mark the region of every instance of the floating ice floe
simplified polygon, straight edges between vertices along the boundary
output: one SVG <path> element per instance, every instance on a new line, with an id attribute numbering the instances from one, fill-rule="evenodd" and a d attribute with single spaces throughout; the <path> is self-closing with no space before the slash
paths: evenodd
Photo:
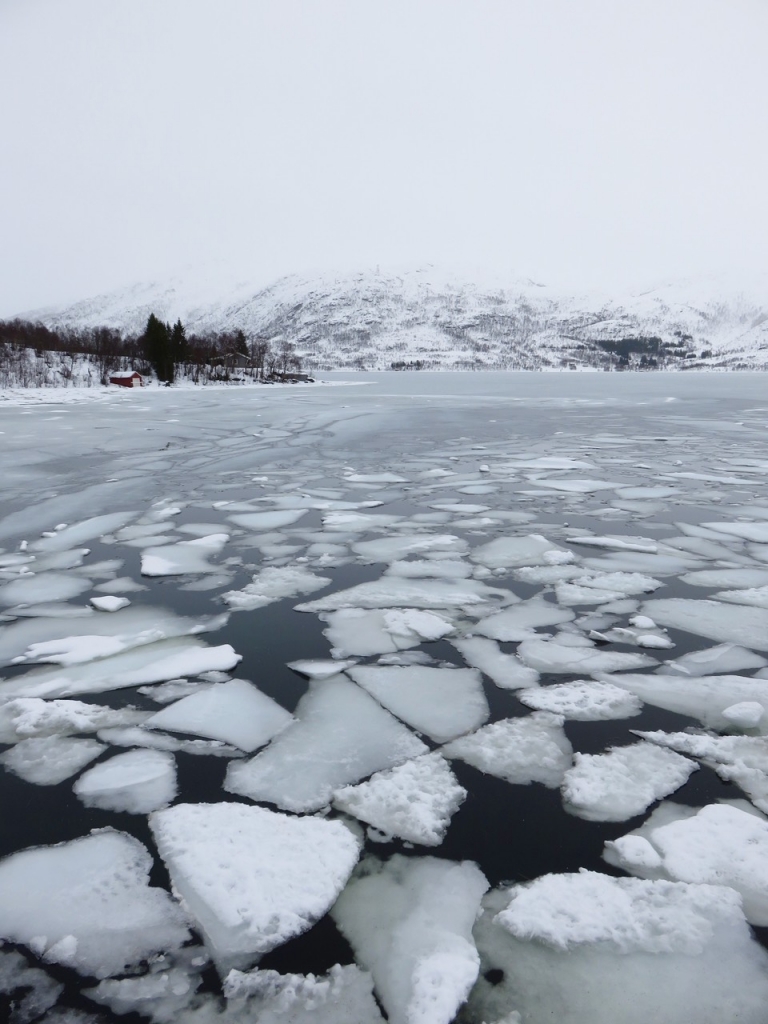
<path id="1" fill-rule="evenodd" d="M 572 621 L 576 616 L 572 610 L 563 608 L 538 596 L 526 601 L 521 602 L 512 607 L 484 618 L 473 628 L 473 633 L 504 642 L 518 642 L 534 636 L 537 627 L 556 625 Z"/>
<path id="2" fill-rule="evenodd" d="M 11 679 L 0 681 L 0 697 L 31 696 L 56 697 L 112 690 L 158 682 L 189 675 L 194 676 L 210 670 L 229 671 L 242 659 L 229 644 L 211 648 L 195 638 L 182 637 L 143 646 L 114 655 L 74 666 L 37 669 Z"/>
<path id="3" fill-rule="evenodd" d="M 198 923 L 222 976 L 230 969 L 250 966 L 264 953 L 306 930 L 325 914 L 343 888 L 359 856 L 359 839 L 341 822 L 312 817 L 296 818 L 262 808 L 233 803 L 181 805 L 153 814 L 149 821 L 161 856 L 169 870 L 175 890 Z"/>
<path id="4" fill-rule="evenodd" d="M 101 593 L 116 594 L 134 593 L 144 591 L 148 589 L 146 586 L 133 580 L 131 577 L 119 577 L 97 585 L 93 589 Z"/>
<path id="5" fill-rule="evenodd" d="M 536 712 L 524 717 L 507 719 L 489 724 L 470 735 L 462 737 L 444 746 L 441 751 L 448 758 L 462 760 L 483 772 L 500 778 L 512 784 L 527 784 L 537 781 L 550 788 L 558 788 L 572 762 L 572 748 L 562 728 L 564 718 L 544 712 Z"/>
<path id="6" fill-rule="evenodd" d="M 30 967 L 27 961 L 19 952 L 10 950 L 6 951 L 0 950 L 0 994 L 9 998 L 3 1001 L 9 1012 L 9 1024 L 30 1024 L 55 1005 L 64 988 L 63 984 L 57 982 L 41 969 L 36 967 Z M 42 1019 L 48 1024 L 59 1024 L 53 1015 L 47 1015 Z"/>
<path id="7" fill-rule="evenodd" d="M 641 828 L 605 845 L 604 858 L 611 864 L 643 878 L 664 878 L 676 881 L 728 886 L 740 893 L 746 919 L 757 926 L 768 926 L 768 822 L 757 815 L 728 804 L 711 804 L 699 809 L 666 804 L 656 811 Z"/>
<path id="8" fill-rule="evenodd" d="M 768 609 L 753 607 L 734 607 L 719 601 L 677 598 L 648 600 L 643 606 L 643 611 L 665 626 L 679 629 L 725 643 L 736 644 L 759 650 L 768 650 Z"/>
<path id="9" fill-rule="evenodd" d="M 106 746 L 92 739 L 81 739 L 58 736 L 31 737 L 21 741 L 0 755 L 0 761 L 6 769 L 12 772 L 27 782 L 39 785 L 56 785 L 75 774 L 106 750 Z"/>
<path id="10" fill-rule="evenodd" d="M 186 696 L 153 715 L 144 723 L 147 728 L 192 734 L 222 741 L 249 752 L 263 746 L 292 721 L 290 713 L 246 680 L 234 679 Z"/>
<path id="11" fill-rule="evenodd" d="M 450 641 L 467 663 L 485 674 L 499 687 L 513 690 L 533 686 L 538 682 L 539 674 L 536 670 L 522 664 L 516 656 L 502 653 L 494 640 L 482 636 L 457 639 Z"/>
<path id="12" fill-rule="evenodd" d="M 431 753 L 406 762 L 398 767 L 377 773 L 368 780 L 356 786 L 344 787 L 336 791 L 334 805 L 356 817 L 388 836 L 394 836 L 412 843 L 429 846 L 438 846 L 442 842 L 452 817 L 467 795 L 466 790 L 460 786 L 445 759 L 438 753 Z"/>
<path id="13" fill-rule="evenodd" d="M 681 580 L 689 585 L 714 589 L 722 587 L 729 588 L 745 588 L 760 587 L 768 585 L 768 570 L 764 569 L 740 568 L 736 569 L 714 569 L 693 571 L 682 576 Z"/>
<path id="14" fill-rule="evenodd" d="M 453 581 L 404 579 L 395 577 L 383 577 L 378 580 L 364 583 L 297 606 L 296 610 L 306 612 L 334 611 L 341 608 L 370 608 L 413 607 L 429 609 L 451 608 L 482 605 L 487 602 L 502 604 L 512 603 L 518 600 L 510 591 L 491 587 L 479 581 L 470 579 Z"/>
<path id="15" fill-rule="evenodd" d="M 48 602 L 65 601 L 78 596 L 91 588 L 91 580 L 63 573 L 48 572 L 30 573 L 0 586 L 0 604 L 8 606 L 19 604 L 34 604 L 44 601 Z"/>
<path id="16" fill-rule="evenodd" d="M 225 592 L 221 597 L 235 611 L 253 610 L 286 598 L 311 593 L 331 584 L 330 578 L 317 575 L 302 566 L 287 566 L 283 567 L 266 567 L 253 576 L 253 581 L 241 590 Z"/>
<path id="17" fill-rule="evenodd" d="M 432 551 L 445 551 L 459 556 L 467 551 L 467 545 L 465 541 L 453 535 L 445 535 L 425 533 L 408 535 L 401 534 L 354 543 L 351 549 L 365 562 L 392 562 L 412 554 L 420 554 Z"/>
<path id="18" fill-rule="evenodd" d="M 541 564 L 548 565 L 564 563 L 574 560 L 572 554 L 541 535 L 533 534 L 522 537 L 501 537 L 473 549 L 470 555 L 471 559 L 491 569 L 508 568 Z"/>
<path id="19" fill-rule="evenodd" d="M 382 705 L 413 728 L 439 743 L 445 742 L 477 728 L 487 720 L 489 712 L 479 673 L 474 669 L 464 669 L 415 666 L 354 666 L 347 673 Z"/>
<path id="20" fill-rule="evenodd" d="M 276 530 L 292 525 L 307 514 L 307 509 L 297 509 L 293 510 L 276 510 L 230 515 L 228 519 L 237 525 L 256 532 Z"/>
<path id="21" fill-rule="evenodd" d="M 592 821 L 623 821 L 642 813 L 652 803 L 670 794 L 682 786 L 698 767 L 697 763 L 672 751 L 642 741 L 625 747 L 615 747 L 604 754 L 593 755 L 574 753 L 575 765 L 565 773 L 562 789 L 565 808 L 574 815 Z"/>
<path id="22" fill-rule="evenodd" d="M 24 944 L 46 961 L 61 964 L 100 979 L 138 967 L 141 962 L 157 954 L 179 948 L 189 937 L 185 915 L 164 890 L 147 885 L 153 859 L 140 841 L 124 833 L 106 829 L 63 844 L 20 851 L 0 862 L 0 938 Z"/>
<path id="23" fill-rule="evenodd" d="M 427 857 L 407 858 L 395 854 L 386 864 L 368 857 L 363 872 L 348 885 L 332 909 L 332 917 L 353 948 L 360 963 L 372 973 L 376 991 L 392 1024 L 449 1024 L 468 995 L 479 973 L 479 958 L 472 939 L 472 929 L 482 896 L 489 884 L 473 862 L 458 863 Z"/>
<path id="24" fill-rule="evenodd" d="M 73 786 L 74 792 L 86 806 L 105 810 L 120 811 L 136 814 L 145 814 L 168 805 L 176 796 L 177 791 L 175 761 L 171 753 L 150 749 L 140 749 L 117 755 L 95 766 L 82 774 Z"/>
<path id="25" fill-rule="evenodd" d="M 100 597 L 92 597 L 90 600 L 91 605 L 99 611 L 112 613 L 116 612 L 130 604 L 130 600 L 124 597 L 112 596 L 102 596 Z"/>
<path id="26" fill-rule="evenodd" d="M 579 534 L 569 537 L 569 542 L 584 546 L 595 547 L 618 551 L 625 551 L 649 554 L 655 554 L 658 550 L 657 544 L 651 539 L 647 538 L 620 536 L 595 536 Z"/>
<path id="27" fill-rule="evenodd" d="M 214 756 L 233 758 L 242 757 L 243 753 L 240 749 L 217 740 L 191 739 L 182 739 L 163 733 L 135 726 L 98 729 L 97 736 L 100 740 L 111 745 L 122 747 L 135 747 L 186 753 L 193 755 Z"/>
<path id="28" fill-rule="evenodd" d="M 346 608 L 333 612 L 322 614 L 321 618 L 329 624 L 324 633 L 333 647 L 334 657 L 362 656 L 391 653 L 419 645 L 425 641 L 436 640 L 455 631 L 454 626 L 445 616 L 423 609 L 396 609 L 372 610 Z"/>
<path id="29" fill-rule="evenodd" d="M 48 553 L 68 550 L 79 546 L 84 543 L 114 532 L 136 517 L 137 512 L 117 512 L 93 517 L 48 534 L 41 539 L 30 544 L 30 549 L 35 551 Z"/>
<path id="30" fill-rule="evenodd" d="M 719 534 L 724 534 L 757 543 L 768 543 L 768 523 L 727 522 L 706 522 L 701 525 L 706 529 L 713 531 Z"/>
<path id="31" fill-rule="evenodd" d="M 546 711 L 577 721 L 598 721 L 629 718 L 640 713 L 643 703 L 634 695 L 609 683 L 586 679 L 518 691 L 517 696 L 522 703 L 535 710 Z"/>
<path id="32" fill-rule="evenodd" d="M 600 633 L 594 630 L 588 635 L 593 639 L 637 646 L 643 648 L 661 650 L 671 649 L 675 646 L 674 642 L 658 628 L 654 631 L 650 631 L 646 628 L 620 627 L 615 627 Z M 634 618 L 645 619 L 642 615 Z M 604 610 L 611 606 L 605 606 Z"/>
<path id="33" fill-rule="evenodd" d="M 731 590 L 717 592 L 712 595 L 713 599 L 741 605 L 746 605 L 754 607 L 768 609 L 768 586 L 761 587 Z"/>
<path id="34" fill-rule="evenodd" d="M 38 737 L 96 732 L 100 728 L 136 725 L 146 720 L 151 714 L 131 707 L 118 709 L 71 700 L 46 700 L 34 697 L 13 699 L 0 704 L 0 743 L 13 743 L 28 737 Z"/>
<path id="35" fill-rule="evenodd" d="M 690 676 L 655 674 L 619 674 L 608 676 L 606 680 L 636 695 L 645 702 L 661 708 L 698 719 L 706 727 L 718 730 L 727 730 L 734 725 L 723 713 L 727 708 L 742 702 L 759 703 L 768 712 L 768 680 L 731 675 Z M 762 718 L 760 725 L 762 731 L 768 731 L 768 722 Z"/>
<path id="36" fill-rule="evenodd" d="M 543 673 L 592 674 L 603 672 L 616 672 L 631 668 L 639 668 L 657 664 L 656 660 L 646 655 L 596 650 L 593 646 L 587 647 L 565 645 L 561 642 L 538 639 L 526 639 L 521 642 L 518 648 L 518 655 L 525 664 Z"/>
<path id="37" fill-rule="evenodd" d="M 309 679 L 325 679 L 340 673 L 357 663 L 351 659 L 346 661 L 325 659 L 309 659 L 287 663 L 287 667 Z"/>
<path id="38" fill-rule="evenodd" d="M 217 533 L 190 541 L 182 541 L 157 547 L 147 547 L 142 551 L 141 562 L 141 572 L 143 576 L 156 577 L 216 572 L 220 571 L 221 566 L 211 565 L 208 561 L 209 557 L 220 553 L 229 539 L 229 533 Z"/>
<path id="39" fill-rule="evenodd" d="M 295 709 L 296 721 L 276 737 L 266 749 L 249 761 L 230 765 L 225 782 L 225 789 L 257 801 L 271 802 L 284 809 L 296 812 L 314 811 L 328 804 L 339 787 L 355 783 L 378 771 L 395 766 L 428 751 L 427 746 L 358 686 L 340 675 L 329 679 L 313 681 Z"/>
<path id="40" fill-rule="evenodd" d="M 472 575 L 472 566 L 465 562 L 448 558 L 439 560 L 433 559 L 418 559 L 392 562 L 385 571 L 385 575 L 406 578 L 424 578 L 463 579 Z"/>
<path id="41" fill-rule="evenodd" d="M 727 1020 L 762 1024 L 768 992 L 768 957 L 751 936 L 737 894 L 726 887 L 620 878 L 584 871 L 577 874 L 546 875 L 531 883 L 489 893 L 474 931 L 484 970 L 469 1000 L 469 1019 L 494 1022 L 515 1007 L 530 1022 L 568 1020 L 568 1024 L 642 1024 L 679 1024 L 693 1020 L 700 1024 L 720 1024 Z M 492 969 L 497 977 L 485 980 Z"/>
<path id="42" fill-rule="evenodd" d="M 138 692 L 150 697 L 154 702 L 163 704 L 178 700 L 201 690 L 208 689 L 213 683 L 199 680 L 173 679 L 167 682 L 139 687 Z M 217 681 L 228 682 L 228 673 L 222 673 L 223 678 Z"/>
<path id="43" fill-rule="evenodd" d="M 256 1021 L 260 1024 L 385 1024 L 373 996 L 373 983 L 370 975 L 353 964 L 344 966 L 336 965 L 324 976 L 287 974 L 281 975 L 274 971 L 256 970 L 244 973 L 233 969 L 224 980 L 223 991 L 227 1001 L 227 1010 L 233 1020 Z"/>

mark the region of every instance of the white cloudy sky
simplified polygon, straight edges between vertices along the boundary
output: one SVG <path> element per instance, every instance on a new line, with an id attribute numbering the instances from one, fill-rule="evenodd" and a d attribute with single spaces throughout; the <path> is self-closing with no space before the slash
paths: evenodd
<path id="1" fill-rule="evenodd" d="M 768 262 L 768 48 L 768 1 L 759 0 L 0 0 L 0 315 L 87 295 L 187 265 L 226 257 L 264 283 L 289 270 L 430 262 L 496 267 L 548 281 L 600 285 L 725 269 L 761 270 Z"/>

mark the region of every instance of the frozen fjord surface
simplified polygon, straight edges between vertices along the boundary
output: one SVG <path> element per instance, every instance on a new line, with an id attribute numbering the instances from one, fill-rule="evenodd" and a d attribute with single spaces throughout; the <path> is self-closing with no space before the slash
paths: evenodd
<path id="1" fill-rule="evenodd" d="M 582 374 L 578 389 L 562 378 L 540 381 L 528 377 L 518 394 L 509 392 L 514 376 L 504 378 L 502 388 L 489 379 L 482 381 L 482 395 L 471 391 L 477 385 L 469 379 L 457 404 L 450 375 L 442 375 L 433 394 L 417 401 L 397 390 L 417 386 L 421 395 L 430 388 L 427 378 L 390 377 L 385 387 L 391 390 L 374 403 L 371 389 L 349 389 L 340 403 L 335 392 L 334 408 L 322 401 L 321 392 L 295 391 L 281 406 L 274 398 L 242 394 L 231 388 L 218 398 L 198 391 L 190 397 L 180 392 L 99 400 L 81 414 L 112 437 L 109 459 L 77 480 L 77 496 L 62 493 L 58 503 L 42 506 L 48 499 L 33 472 L 9 477 L 9 492 L 34 499 L 25 505 L 23 521 L 0 522 L 0 530 L 12 528 L 3 542 L 12 547 L 34 529 L 52 531 L 63 520 L 74 524 L 124 508 L 144 508 L 145 523 L 137 522 L 143 513 L 109 527 L 118 541 L 109 552 L 126 558 L 126 568 L 111 571 L 134 572 L 139 555 L 150 547 L 173 547 L 183 534 L 167 526 L 186 517 L 205 524 L 207 529 L 187 537 L 228 532 L 226 553 L 257 563 L 234 583 L 235 568 L 226 565 L 219 580 L 217 573 L 200 573 L 212 587 L 209 595 L 216 600 L 223 589 L 247 586 L 253 572 L 302 569 L 313 574 L 333 578 L 334 590 L 349 593 L 362 579 L 374 583 L 342 607 L 375 612 L 417 609 L 455 623 L 458 632 L 470 629 L 478 638 L 500 608 L 502 615 L 532 601 L 546 606 L 540 614 L 562 615 L 549 623 L 530 623 L 517 627 L 527 629 L 529 638 L 552 645 L 546 634 L 561 628 L 556 644 L 572 657 L 583 652 L 638 656 L 618 630 L 627 627 L 628 602 L 560 607 L 552 601 L 554 583 L 580 580 L 577 586 L 613 594 L 623 594 L 618 588 L 612 590 L 604 574 L 624 572 L 656 577 L 670 586 L 669 598 L 681 592 L 673 589 L 676 573 L 693 573 L 731 562 L 734 569 L 762 570 L 759 548 L 765 546 L 747 538 L 720 533 L 719 538 L 694 536 L 681 529 L 678 540 L 697 544 L 675 548 L 674 528 L 657 529 L 663 521 L 697 517 L 711 524 L 715 519 L 733 521 L 759 506 L 764 477 L 738 472 L 745 484 L 731 482 L 737 477 L 728 464 L 736 442 L 742 455 L 745 445 L 763 443 L 765 417 L 755 396 L 747 400 L 734 392 L 730 378 L 718 387 L 727 387 L 734 394 L 734 409 L 719 418 L 713 415 L 706 382 L 680 376 L 665 384 L 660 379 L 626 383 L 619 375 L 610 379 L 611 388 Z M 415 573 L 399 581 L 448 585 L 410 591 L 389 584 L 381 591 L 377 574 L 390 578 L 386 564 L 367 561 L 371 555 L 391 560 L 403 537 L 420 546 L 431 544 L 431 537 L 453 534 L 466 541 L 468 553 L 492 542 L 525 539 L 531 533 L 544 537 L 551 554 L 540 564 L 493 567 L 462 555 L 463 570 L 449 575 L 450 562 L 458 562 L 450 549 L 434 545 L 422 552 L 409 551 L 400 561 L 406 564 L 434 562 L 436 575 Z M 253 528 L 227 519 L 228 515 L 310 508 L 304 518 L 254 534 Z M 355 509 L 322 509 L 317 502 L 350 499 L 349 505 L 384 498 L 385 506 L 378 515 L 342 521 L 331 517 Z M 90 578 L 78 572 L 97 556 L 74 555 L 74 538 L 46 554 L 71 557 L 72 568 L 63 563 L 31 570 Z M 322 559 L 366 563 L 370 575 L 350 577 L 324 572 Z M 149 579 L 154 604 L 174 603 L 179 579 L 184 587 L 193 574 L 169 578 L 161 590 Z M 188 497 L 201 504 L 187 513 L 153 521 L 150 503 L 168 496 L 157 512 L 181 507 Z M 328 659 L 324 642 L 291 650 L 288 642 L 284 659 Z M 581 544 L 572 532 L 563 532 L 563 518 L 590 534 L 614 540 L 613 546 Z M 81 437 L 73 421 L 67 458 L 75 457 L 78 450 L 93 452 L 84 429 Z M 520 714 L 514 694 L 495 693 L 496 714 Z M 268 413 L 275 432 L 262 441 L 253 437 L 254 416 Z M 298 638 L 305 625 L 311 630 L 317 623 L 285 615 L 286 633 Z M 252 500 L 259 494 L 268 498 L 248 508 L 212 507 L 219 499 Z M 681 639 L 680 627 L 670 624 L 681 656 L 697 644 L 693 631 Z M 580 644 L 590 629 L 606 632 L 612 643 Z M 166 424 L 159 414 L 167 402 L 179 402 L 182 410 L 163 413 L 181 419 L 177 424 Z M 502 1005 L 496 1015 L 477 1016 L 477 1021 L 506 1018 L 514 1011 L 513 1003 Z M 488 510 L 429 507 L 482 501 Z M 743 581 L 713 581 L 713 590 L 738 589 Z M 259 644 L 259 608 L 252 609 L 254 647 Z M 560 676 L 588 676 L 594 669 L 574 666 Z M 21 429 L 41 432 L 47 428 L 20 417 Z M 622 485 L 614 490 L 590 490 L 584 482 Z M 525 638 L 519 636 L 485 636 L 506 645 Z M 439 656 L 459 664 L 464 655 L 452 655 L 444 644 Z M 714 673 L 749 671 L 753 666 L 724 666 Z M 660 400 L 679 387 L 682 397 L 668 405 Z M 526 584 L 517 602 L 511 580 Z M 497 835 L 498 824 L 488 815 L 488 835 Z M 60 667 L 87 675 L 86 664 Z M 634 669 L 653 670 L 657 666 L 652 660 Z M 310 488 L 331 492 L 324 495 L 306 495 Z M 514 877 L 514 852 L 510 850 L 510 877 Z M 506 658 L 514 656 L 514 648 L 499 649 Z M 740 512 L 724 510 L 737 499 Z M 364 401 L 346 396 L 367 391 Z M 709 644 L 721 638 L 699 633 Z M 261 683 L 261 676 L 249 668 L 247 674 Z M 609 420 L 620 412 L 620 428 Z M 704 587 L 695 595 L 711 599 Z M 81 632 L 69 626 L 65 637 Z M 252 474 L 271 478 L 252 482 Z M 504 511 L 524 518 L 503 518 Z M 239 654 L 248 652 L 232 641 Z M 372 541 L 378 546 L 356 549 Z M 183 423 L 186 408 L 191 422 Z"/>

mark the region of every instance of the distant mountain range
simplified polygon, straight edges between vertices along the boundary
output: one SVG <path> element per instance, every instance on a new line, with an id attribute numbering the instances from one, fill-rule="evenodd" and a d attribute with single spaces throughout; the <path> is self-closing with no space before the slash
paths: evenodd
<path id="1" fill-rule="evenodd" d="M 248 336 L 292 341 L 307 366 L 319 369 L 384 369 L 413 366 L 434 369 L 545 369 L 638 366 L 676 368 L 759 369 L 768 368 L 768 279 L 736 285 L 717 278 L 670 282 L 646 291 L 623 294 L 570 293 L 528 280 L 475 280 L 430 265 L 397 273 L 375 270 L 341 275 L 285 276 L 266 288 L 255 289 L 247 280 L 182 277 L 136 285 L 69 305 L 22 314 L 55 327 L 111 326 L 129 334 L 141 332 L 151 311 L 169 322 L 181 318 L 190 333 L 221 332 L 242 329 Z"/>

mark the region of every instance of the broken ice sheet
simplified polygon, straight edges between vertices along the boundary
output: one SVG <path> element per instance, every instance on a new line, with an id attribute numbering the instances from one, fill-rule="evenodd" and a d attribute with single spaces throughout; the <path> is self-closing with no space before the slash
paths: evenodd
<path id="1" fill-rule="evenodd" d="M 185 915 L 164 890 L 147 885 L 153 860 L 143 845 L 130 835 L 106 828 L 85 837 L 57 845 L 19 851 L 0 862 L 0 938 L 24 944 L 45 960 L 73 968 L 84 974 L 102 978 L 128 971 L 153 955 L 180 947 L 189 937 Z"/>
<path id="2" fill-rule="evenodd" d="M 56 785 L 75 774 L 106 750 L 106 746 L 92 739 L 81 739 L 57 736 L 33 737 L 21 741 L 0 755 L 0 761 L 6 769 L 28 782 L 39 785 Z"/>
<path id="3" fill-rule="evenodd" d="M 458 863 L 429 857 L 407 858 L 397 854 L 385 863 L 369 857 L 334 905 L 331 915 L 353 948 L 359 962 L 373 974 L 375 988 L 392 1024 L 449 1024 L 468 995 L 479 973 L 479 959 L 471 934 L 481 897 L 489 885 L 481 871 L 471 862 Z"/>
<path id="4" fill-rule="evenodd" d="M 718 601 L 677 598 L 648 600 L 643 606 L 643 612 L 665 626 L 679 629 L 725 643 L 732 643 L 759 650 L 768 650 L 768 609 L 757 607 L 738 607 Z"/>
<path id="5" fill-rule="evenodd" d="M 619 672 L 631 668 L 645 667 L 658 664 L 654 659 L 645 655 L 621 652 L 601 651 L 591 647 L 565 645 L 555 640 L 549 641 L 537 638 L 523 640 L 518 647 L 518 655 L 523 663 L 543 673 L 576 674 L 580 673 Z"/>
<path id="6" fill-rule="evenodd" d="M 676 881 L 729 886 L 741 894 L 746 919 L 757 926 L 768 926 L 768 822 L 763 818 L 734 806 L 720 803 L 698 809 L 682 807 L 677 818 L 668 814 L 676 805 L 666 804 L 638 829 L 617 840 L 607 842 L 604 856 L 609 863 L 641 877 L 670 879 Z"/>
<path id="7" fill-rule="evenodd" d="M 237 525 L 252 531 L 259 532 L 277 530 L 295 523 L 307 513 L 308 509 L 296 509 L 294 510 L 275 510 L 231 515 L 227 518 Z"/>
<path id="8" fill-rule="evenodd" d="M 266 567 L 253 576 L 253 581 L 240 591 L 228 591 L 222 595 L 223 600 L 235 611 L 253 610 L 286 598 L 311 593 L 328 585 L 332 582 L 330 578 L 317 575 L 300 566 L 287 566 L 285 567 Z"/>
<path id="9" fill-rule="evenodd" d="M 102 728 L 141 724 L 151 714 L 131 707 L 118 709 L 71 700 L 44 700 L 40 698 L 16 698 L 0 704 L 0 743 L 13 743 L 28 737 L 63 735 L 94 732 Z"/>
<path id="10" fill-rule="evenodd" d="M 471 607 L 493 602 L 499 605 L 515 602 L 519 599 L 508 590 L 490 587 L 477 580 L 451 580 L 406 579 L 386 576 L 378 580 L 363 583 L 345 590 L 335 592 L 310 602 L 297 605 L 296 610 L 306 612 L 334 611 L 341 608 L 377 608 L 408 607 L 431 609 Z"/>
<path id="11" fill-rule="evenodd" d="M 235 803 L 181 804 L 151 815 L 150 824 L 161 856 L 169 870 L 174 887 L 199 924 L 222 977 L 232 968 L 251 966 L 262 954 L 304 931 L 325 914 L 343 888 L 359 856 L 359 841 L 343 823 L 314 817 L 294 817 L 261 808 Z"/>
<path id="12" fill-rule="evenodd" d="M 332 645 L 334 657 L 362 656 L 391 653 L 419 645 L 424 641 L 436 640 L 455 631 L 453 623 L 444 615 L 422 609 L 371 609 L 344 608 L 320 616 L 329 626 L 323 632 Z"/>
<path id="13" fill-rule="evenodd" d="M 604 754 L 595 755 L 574 753 L 575 765 L 565 773 L 562 786 L 565 809 L 576 816 L 591 821 L 623 821 L 642 813 L 650 804 L 680 788 L 699 765 L 690 759 L 642 741 L 625 747 L 614 747 Z"/>
<path id="14" fill-rule="evenodd" d="M 473 629 L 473 633 L 504 642 L 518 642 L 535 635 L 535 629 L 544 626 L 556 625 L 572 621 L 576 614 L 570 609 L 561 607 L 538 596 L 519 603 L 512 607 L 483 618 Z"/>
<path id="15" fill-rule="evenodd" d="M 657 669 L 658 673 L 665 674 L 678 673 L 682 675 L 699 676 L 734 673 L 750 669 L 758 669 L 768 665 L 768 660 L 752 651 L 734 644 L 723 644 L 710 648 L 688 653 L 676 659 L 666 661 Z"/>
<path id="16" fill-rule="evenodd" d="M 150 749 L 138 749 L 119 754 L 96 765 L 82 774 L 73 786 L 74 792 L 86 806 L 107 810 L 137 814 L 145 814 L 168 805 L 177 795 L 175 760 L 169 752 Z"/>
<path id="17" fill-rule="evenodd" d="M 467 545 L 465 541 L 453 535 L 445 535 L 425 533 L 408 535 L 403 534 L 354 543 L 351 549 L 365 562 L 393 562 L 412 554 L 420 554 L 433 551 L 444 551 L 456 555 L 461 555 L 467 552 Z"/>
<path id="18" fill-rule="evenodd" d="M 0 587 L 0 603 L 9 606 L 19 604 L 34 604 L 44 601 L 67 601 L 89 590 L 91 586 L 90 580 L 64 573 L 42 572 L 40 573 L 29 573 Z"/>
<path id="19" fill-rule="evenodd" d="M 42 1014 L 56 1003 L 63 990 L 64 986 L 38 967 L 30 967 L 26 959 L 17 951 L 0 951 L 0 995 L 11 998 L 2 1001 L 8 1012 L 8 1024 L 30 1024 L 39 1019 Z M 44 1021 L 52 1019 L 46 1014 Z"/>
<path id="20" fill-rule="evenodd" d="M 377 771 L 392 767 L 428 751 L 426 745 L 359 687 L 341 675 L 327 679 L 313 680 L 295 710 L 295 722 L 273 740 L 269 747 L 247 762 L 230 765 L 225 782 L 226 790 L 260 801 L 271 802 L 284 809 L 296 812 L 314 811 L 330 803 L 335 790 L 342 786 L 353 784 Z"/>
<path id="21" fill-rule="evenodd" d="M 157 577 L 202 573 L 219 572 L 222 567 L 208 563 L 208 558 L 220 553 L 229 539 L 229 533 L 218 533 L 188 541 L 182 541 L 157 547 L 147 547 L 142 551 L 141 562 L 141 572 L 142 576 Z"/>
<path id="22" fill-rule="evenodd" d="M 516 656 L 502 653 L 495 641 L 482 637 L 465 637 L 451 641 L 452 645 L 457 649 L 467 663 L 485 674 L 500 688 L 512 690 L 536 685 L 540 676 L 537 671 L 522 664 Z"/>
<path id="23" fill-rule="evenodd" d="M 356 666 L 348 670 L 348 674 L 386 708 L 413 728 L 440 744 L 479 727 L 488 719 L 489 711 L 479 673 L 474 669 L 439 668 L 416 666 Z"/>
<path id="24" fill-rule="evenodd" d="M 460 786 L 445 759 L 438 753 L 431 753 L 409 761 L 397 767 L 374 774 L 369 780 L 356 786 L 344 787 L 336 791 L 334 805 L 390 836 L 395 836 L 412 843 L 429 846 L 438 846 L 442 842 L 453 815 L 467 795 L 466 789 Z"/>
<path id="25" fill-rule="evenodd" d="M 192 734 L 219 740 L 233 745 L 247 752 L 251 752 L 264 745 L 292 721 L 290 713 L 246 680 L 235 679 L 228 682 L 217 684 L 184 697 L 153 715 L 144 724 L 148 728 Z"/>
<path id="26" fill-rule="evenodd" d="M 449 759 L 460 759 L 487 774 L 493 775 L 513 784 L 541 783 L 550 788 L 557 788 L 561 783 L 565 773 L 572 763 L 572 748 L 562 728 L 564 718 L 545 712 L 536 712 L 528 716 L 507 719 L 489 724 L 472 734 L 453 741 L 442 748 L 441 753 Z"/>
<path id="27" fill-rule="evenodd" d="M 573 554 L 541 535 L 533 534 L 522 537 L 501 537 L 473 549 L 470 555 L 471 559 L 491 569 L 531 566 L 539 564 L 548 565 L 567 563 L 574 560 Z"/>
<path id="28" fill-rule="evenodd" d="M 635 695 L 609 683 L 586 679 L 547 686 L 519 690 L 516 695 L 522 703 L 535 710 L 548 711 L 573 721 L 599 721 L 628 718 L 639 714 L 643 704 Z"/>

